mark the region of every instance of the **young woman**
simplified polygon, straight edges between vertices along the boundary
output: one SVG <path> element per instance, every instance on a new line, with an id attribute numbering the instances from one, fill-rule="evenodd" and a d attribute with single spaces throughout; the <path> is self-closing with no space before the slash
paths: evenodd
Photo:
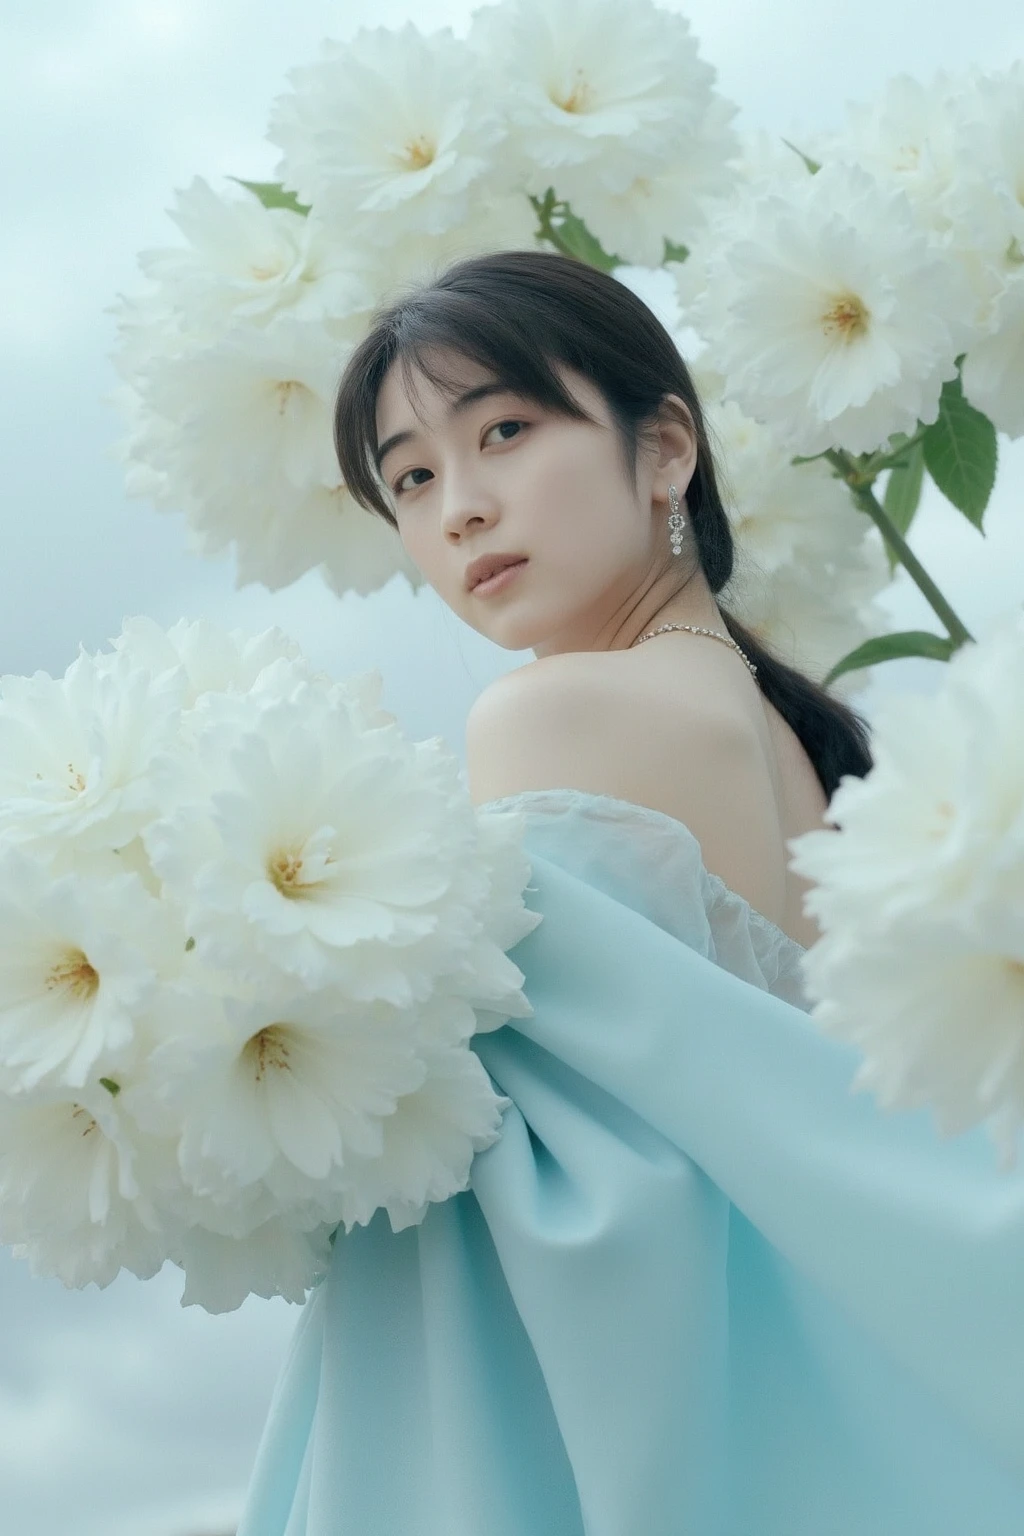
<path id="1" fill-rule="evenodd" d="M 699 400 L 673 341 L 643 303 L 616 280 L 558 256 L 514 251 L 465 261 L 381 314 L 349 363 L 338 394 L 335 440 L 346 483 L 362 506 L 391 522 L 426 579 L 457 614 L 504 647 L 533 650 L 535 660 L 495 681 L 473 705 L 466 733 L 470 792 L 491 814 L 520 813 L 533 871 L 527 902 L 544 920 L 513 952 L 535 1014 L 473 1040 L 498 1089 L 512 1099 L 498 1142 L 474 1160 L 470 1188 L 397 1235 L 383 1217 L 336 1239 L 332 1272 L 307 1305 L 271 1411 L 239 1536 L 929 1536 L 1011 1536 L 1024 1526 L 1024 1176 L 1001 1174 L 981 1132 L 942 1143 L 927 1115 L 885 1115 L 848 1089 L 857 1058 L 808 1021 L 798 962 L 818 935 L 787 862 L 787 840 L 820 825 L 841 776 L 870 770 L 867 727 L 855 713 L 765 649 L 716 600 L 733 571 L 733 548 Z"/>

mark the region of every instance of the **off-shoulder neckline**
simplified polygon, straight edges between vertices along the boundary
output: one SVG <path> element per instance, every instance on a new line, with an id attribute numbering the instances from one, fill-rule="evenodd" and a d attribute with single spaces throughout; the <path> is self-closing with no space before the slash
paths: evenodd
<path id="1" fill-rule="evenodd" d="M 567 786 L 521 791 L 480 803 L 477 810 L 495 809 L 521 802 L 563 801 L 567 800 L 594 807 L 602 806 L 632 815 L 638 820 L 670 830 L 695 846 L 701 868 L 716 895 L 730 899 L 745 908 L 753 922 L 768 931 L 784 944 L 804 955 L 809 950 L 751 905 L 740 893 L 733 890 L 717 875 L 707 870 L 704 864 L 699 841 L 686 823 L 660 810 L 608 794 L 585 791 Z"/>

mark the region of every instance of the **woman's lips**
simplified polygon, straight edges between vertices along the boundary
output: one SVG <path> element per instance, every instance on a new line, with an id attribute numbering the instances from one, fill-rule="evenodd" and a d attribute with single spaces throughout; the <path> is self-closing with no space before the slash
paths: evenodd
<path id="1" fill-rule="evenodd" d="M 473 587 L 473 595 L 489 596 L 502 590 L 511 583 L 528 562 L 524 559 L 512 565 L 506 566 L 498 573 Z"/>

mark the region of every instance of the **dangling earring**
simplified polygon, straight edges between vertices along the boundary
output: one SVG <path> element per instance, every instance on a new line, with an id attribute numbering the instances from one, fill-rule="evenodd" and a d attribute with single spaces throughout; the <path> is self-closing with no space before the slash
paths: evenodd
<path id="1" fill-rule="evenodd" d="M 674 485 L 670 485 L 668 489 L 668 496 L 670 508 L 669 527 L 670 536 L 672 543 L 672 554 L 679 555 L 682 551 L 682 532 L 685 522 L 680 512 L 680 500 L 678 492 Z"/>

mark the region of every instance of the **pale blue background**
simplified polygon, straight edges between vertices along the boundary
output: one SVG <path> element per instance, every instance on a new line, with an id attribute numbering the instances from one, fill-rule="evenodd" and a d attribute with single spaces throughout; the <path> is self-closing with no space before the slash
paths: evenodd
<path id="1" fill-rule="evenodd" d="M 429 591 L 413 600 L 400 580 L 374 598 L 338 600 L 312 575 L 281 594 L 234 590 L 231 561 L 203 563 L 185 552 L 181 523 L 123 496 L 119 466 L 109 453 L 119 425 L 103 397 L 111 386 L 109 304 L 115 292 L 135 286 L 135 252 L 176 238 L 165 213 L 172 191 L 196 175 L 268 175 L 277 154 L 262 138 L 267 110 L 289 67 L 309 61 L 323 36 L 343 36 L 365 21 L 462 22 L 472 6 L 448 0 L 305 1 L 294 8 L 262 0 L 47 0 L 32 11 L 9 4 L 0 25 L 0 143 L 4 145 L 3 213 L 0 228 L 0 464 L 3 470 L 0 672 L 63 671 L 80 643 L 99 648 L 131 613 L 149 613 L 162 623 L 202 615 L 256 630 L 279 623 L 336 673 L 380 666 L 388 703 L 414 737 L 442 733 L 458 752 L 468 702 L 493 675 L 528 658 L 500 651 L 441 608 Z M 225 1319 L 177 1308 L 177 1273 L 143 1284 L 124 1278 L 104 1292 L 65 1293 L 0 1252 L 0 1527 L 27 1536 L 191 1536 L 230 1528 L 295 1309 L 254 1301 Z M 1022 53 L 1024 20 L 1017 0 L 964 5 L 958 0 L 840 0 L 695 0 L 684 8 L 725 93 L 742 106 L 742 123 L 793 137 L 837 124 L 844 99 L 867 96 L 898 70 L 927 78 L 936 67 L 1003 66 Z M 936 497 L 923 508 L 913 540 L 925 563 L 978 636 L 1024 597 L 1024 443 L 1003 444 L 1003 461 L 984 539 Z M 930 687 L 938 675 L 928 663 L 906 662 L 884 668 L 859 702 L 866 711 L 893 686 Z M 888 599 L 894 627 L 934 627 L 930 612 L 903 578 Z"/>

